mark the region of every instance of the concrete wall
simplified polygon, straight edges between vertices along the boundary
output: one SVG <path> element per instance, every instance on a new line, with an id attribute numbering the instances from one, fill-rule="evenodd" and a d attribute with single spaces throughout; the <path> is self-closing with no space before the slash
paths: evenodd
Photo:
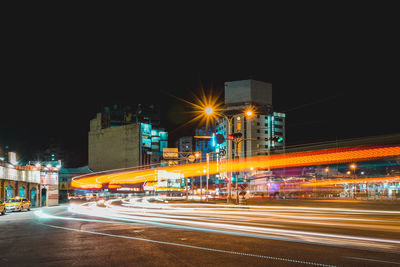
<path id="1" fill-rule="evenodd" d="M 89 145 L 88 162 L 89 168 L 95 172 L 115 169 L 139 166 L 140 160 L 140 124 L 132 124 L 105 129 L 101 129 L 100 130 L 98 120 L 102 118 L 98 116 L 90 122 L 91 128 L 89 134 Z"/>

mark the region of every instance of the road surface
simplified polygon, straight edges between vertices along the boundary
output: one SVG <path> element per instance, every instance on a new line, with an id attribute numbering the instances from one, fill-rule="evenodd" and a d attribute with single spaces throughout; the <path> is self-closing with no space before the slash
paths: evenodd
<path id="1" fill-rule="evenodd" d="M 147 198 L 135 198 L 102 202 L 76 203 L 54 207 L 32 209 L 31 211 L 8 213 L 0 218 L 0 266 L 304 266 L 400 266 L 400 209 L 396 206 L 390 209 L 384 205 L 376 205 L 360 204 L 354 207 L 345 203 L 310 205 L 300 202 L 296 205 L 288 205 L 284 202 L 275 202 L 261 206 L 250 205 L 242 206 L 214 204 L 183 203 L 176 201 Z"/>

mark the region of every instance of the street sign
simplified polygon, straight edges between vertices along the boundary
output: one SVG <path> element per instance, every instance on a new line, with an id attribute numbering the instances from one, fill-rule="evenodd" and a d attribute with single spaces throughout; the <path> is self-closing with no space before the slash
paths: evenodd
<path id="1" fill-rule="evenodd" d="M 221 156 L 225 156 L 226 154 L 226 153 L 225 149 L 220 149 L 220 153 L 219 151 L 220 155 Z"/>
<path id="2" fill-rule="evenodd" d="M 165 159 L 178 158 L 178 148 L 163 148 L 163 158 Z"/>

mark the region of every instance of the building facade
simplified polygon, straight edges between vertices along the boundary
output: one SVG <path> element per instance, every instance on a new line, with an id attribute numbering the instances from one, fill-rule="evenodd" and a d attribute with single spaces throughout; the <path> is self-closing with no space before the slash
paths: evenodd
<path id="1" fill-rule="evenodd" d="M 159 164 L 162 154 L 162 149 L 168 146 L 168 133 L 162 129 L 153 128 L 151 124 L 133 121 L 132 123 L 120 125 L 113 125 L 105 124 L 104 114 L 98 113 L 96 117 L 90 121 L 89 143 L 88 162 L 88 167 L 95 172 L 115 169 L 147 166 L 153 164 Z"/>
<path id="2" fill-rule="evenodd" d="M 273 112 L 272 97 L 272 84 L 253 80 L 245 80 L 241 81 L 225 82 L 225 107 L 224 112 L 231 120 L 231 133 L 240 133 L 241 137 L 232 142 L 232 153 L 231 158 L 241 158 L 268 154 L 274 151 L 284 150 L 286 137 L 285 130 L 285 113 Z M 226 119 L 222 118 L 216 123 L 216 133 L 220 133 L 227 138 L 228 133 L 228 123 Z M 248 108 L 255 110 L 255 115 L 249 118 L 244 115 L 243 111 Z M 220 149 L 227 151 L 227 142 L 220 144 Z"/>
<path id="3" fill-rule="evenodd" d="M 12 164 L 4 161 L 0 161 L 0 199 L 4 200 L 4 201 L 17 196 L 29 199 L 33 207 L 40 206 L 51 206 L 58 205 L 58 197 L 59 199 L 58 190 L 58 173 L 59 169 L 55 167 L 25 165 L 25 166 Z"/>

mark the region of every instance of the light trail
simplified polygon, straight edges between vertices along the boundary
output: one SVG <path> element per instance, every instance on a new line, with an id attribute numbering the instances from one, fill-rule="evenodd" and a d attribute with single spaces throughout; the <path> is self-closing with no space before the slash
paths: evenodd
<path id="1" fill-rule="evenodd" d="M 97 217 L 118 222 L 147 224 L 159 227 L 195 231 L 204 231 L 214 233 L 283 241 L 353 248 L 365 250 L 382 251 L 394 253 L 400 253 L 400 220 L 398 211 L 371 211 L 348 209 L 343 210 L 324 208 L 316 209 L 309 207 L 246 207 L 246 209 L 228 208 L 224 205 L 202 205 L 198 204 L 186 205 L 150 203 L 147 198 L 144 199 L 133 199 L 121 201 L 123 205 L 115 205 L 114 201 L 106 201 L 102 207 L 97 206 L 95 202 L 72 206 L 68 209 L 73 213 Z M 339 228 L 348 232 L 352 229 L 362 229 L 367 230 L 361 235 L 335 233 Z M 368 233 L 368 231 L 390 233 L 391 238 L 377 238 Z M 310 230 L 298 230 L 296 225 L 303 225 L 310 228 Z M 321 230 L 315 231 L 312 225 L 322 226 Z M 45 219 L 45 214 L 35 214 Z M 59 219 L 55 215 L 49 219 Z M 72 220 L 87 220 L 82 219 L 73 218 Z M 63 220 L 69 218 L 64 216 Z"/>
<path id="2" fill-rule="evenodd" d="M 103 184 L 107 184 L 115 187 L 119 185 L 140 183 L 148 181 L 155 181 L 157 176 L 157 171 L 162 170 L 169 172 L 178 172 L 186 177 L 190 177 L 202 175 L 204 168 L 208 167 L 210 175 L 226 171 L 229 168 L 233 172 L 237 172 L 252 169 L 264 169 L 267 167 L 271 169 L 318 165 L 324 165 L 372 160 L 388 157 L 400 156 L 400 146 L 364 146 L 362 147 L 356 147 L 337 149 L 332 149 L 284 154 L 285 155 L 261 156 L 231 161 L 227 161 L 223 163 L 212 162 L 208 165 L 205 163 L 198 163 L 143 170 L 118 170 L 111 173 L 102 173 L 92 174 L 85 176 L 75 177 L 71 182 L 72 187 L 83 189 L 98 189 L 103 188 Z"/>
<path id="3" fill-rule="evenodd" d="M 300 183 L 302 184 L 300 185 L 305 187 L 310 186 L 324 186 L 328 185 L 345 184 L 349 184 L 370 183 L 380 183 L 386 181 L 398 181 L 400 180 L 400 176 L 384 176 L 382 177 L 361 178 L 353 179 L 333 179 L 325 181 Z"/>

